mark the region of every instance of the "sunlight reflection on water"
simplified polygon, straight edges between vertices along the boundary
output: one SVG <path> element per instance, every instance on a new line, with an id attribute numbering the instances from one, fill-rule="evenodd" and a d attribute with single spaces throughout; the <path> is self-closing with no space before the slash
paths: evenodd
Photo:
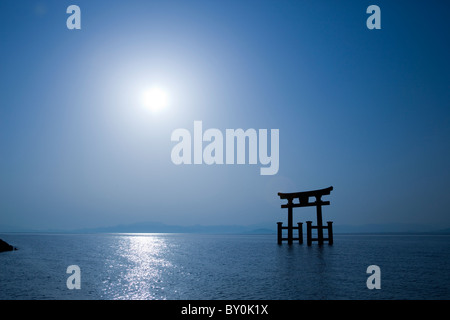
<path id="1" fill-rule="evenodd" d="M 117 250 L 118 259 L 107 262 L 111 271 L 109 277 L 103 282 L 105 286 L 103 289 L 104 294 L 115 299 L 131 299 L 135 300 L 152 299 L 165 299 L 164 289 L 162 277 L 173 265 L 165 258 L 168 248 L 168 244 L 164 238 L 152 234 L 140 235 L 129 234 L 121 237 Z M 121 269 L 118 273 L 116 269 Z"/>

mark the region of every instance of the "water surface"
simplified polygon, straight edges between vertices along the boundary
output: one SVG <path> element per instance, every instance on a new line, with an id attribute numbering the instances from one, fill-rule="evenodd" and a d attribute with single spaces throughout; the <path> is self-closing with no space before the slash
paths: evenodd
<path id="1" fill-rule="evenodd" d="M 450 236 L 348 235 L 335 235 L 334 246 L 302 245 L 276 245 L 276 235 L 211 235 L 189 234 L 0 234 L 0 238 L 19 248 L 18 251 L 0 253 L 0 299 L 165 299 L 170 300 L 187 299 L 191 300 L 216 299 L 288 300 L 293 299 L 450 299 Z M 378 265 L 381 270 L 381 290 L 369 290 L 366 285 L 368 265 Z M 69 265 L 78 265 L 81 270 L 81 290 L 68 290 L 66 283 L 69 274 L 65 272 Z"/>

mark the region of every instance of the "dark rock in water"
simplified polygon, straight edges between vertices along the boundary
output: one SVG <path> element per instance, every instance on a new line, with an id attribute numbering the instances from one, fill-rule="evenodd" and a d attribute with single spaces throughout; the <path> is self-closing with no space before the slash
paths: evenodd
<path id="1" fill-rule="evenodd" d="M 1 239 L 0 240 L 0 252 L 9 251 L 17 250 L 18 249 L 10 245 Z"/>

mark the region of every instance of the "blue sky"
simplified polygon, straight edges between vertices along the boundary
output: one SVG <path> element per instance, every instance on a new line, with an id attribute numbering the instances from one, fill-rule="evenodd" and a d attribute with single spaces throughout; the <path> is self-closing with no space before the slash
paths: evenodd
<path id="1" fill-rule="evenodd" d="M 0 5 L 0 225 L 38 229 L 95 227 L 146 221 L 158 221 L 171 224 L 243 224 L 274 223 L 285 218 L 277 192 L 293 192 L 334 186 L 329 207 L 324 208 L 324 219 L 340 224 L 393 223 L 413 223 L 446 228 L 450 226 L 449 198 L 450 84 L 449 3 L 438 1 L 84 1 L 19 1 L 3 0 Z M 177 127 L 192 131 L 194 120 L 202 120 L 204 129 L 280 129 L 280 169 L 275 176 L 259 176 L 259 165 L 173 165 L 170 156 L 174 144 L 169 137 Z M 153 85 L 164 87 L 170 98 L 170 105 L 157 115 L 145 110 L 138 99 L 144 87 Z M 81 30 L 68 30 L 66 9 L 71 3 L 81 7 Z M 376 3 L 381 9 L 381 30 L 368 30 L 366 7 Z M 304 221 L 313 216 L 314 210 L 295 213 L 295 221 Z"/>

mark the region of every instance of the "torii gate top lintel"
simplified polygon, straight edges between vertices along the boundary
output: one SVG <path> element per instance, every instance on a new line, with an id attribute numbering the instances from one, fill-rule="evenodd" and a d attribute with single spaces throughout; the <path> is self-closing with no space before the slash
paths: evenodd
<path id="1" fill-rule="evenodd" d="M 319 205 L 329 205 L 329 201 L 321 201 L 321 197 L 324 195 L 329 195 L 333 189 L 331 185 L 330 187 L 323 189 L 308 191 L 303 192 L 287 193 L 283 193 L 279 192 L 278 195 L 280 199 L 284 199 L 288 200 L 288 204 L 281 205 L 282 208 L 295 207 L 314 206 Z M 317 202 L 309 202 L 309 197 L 315 197 Z M 294 204 L 292 203 L 293 199 L 299 198 L 299 203 Z"/>
<path id="2" fill-rule="evenodd" d="M 296 198 L 298 198 L 308 196 L 308 197 L 311 196 L 321 195 L 319 196 L 325 195 L 329 195 L 333 189 L 333 188 L 331 185 L 330 187 L 323 189 L 316 190 L 310 191 L 301 192 L 289 193 L 284 193 L 278 192 L 278 196 L 279 195 L 281 199 Z"/>

